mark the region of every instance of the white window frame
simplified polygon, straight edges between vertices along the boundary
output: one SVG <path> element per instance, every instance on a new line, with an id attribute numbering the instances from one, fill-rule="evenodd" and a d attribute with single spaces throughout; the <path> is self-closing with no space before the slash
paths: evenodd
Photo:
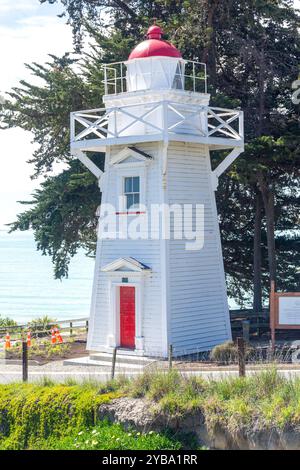
<path id="1" fill-rule="evenodd" d="M 131 213 L 134 215 L 141 210 L 132 209 L 127 210 L 126 203 L 126 198 L 124 192 L 124 185 L 125 177 L 139 177 L 140 189 L 139 193 L 140 195 L 140 207 L 143 212 L 146 205 L 146 166 L 144 162 L 135 162 L 133 163 L 127 163 L 121 164 L 115 167 L 117 174 L 117 196 L 116 198 L 117 202 L 118 212 L 121 216 L 122 213 L 131 215 Z"/>
<path id="2" fill-rule="evenodd" d="M 141 184 L 140 177 L 138 176 L 124 176 L 123 179 L 123 193 L 126 199 L 126 207 L 127 211 L 139 211 L 140 209 L 140 190 Z M 134 198 L 137 194 L 138 195 L 139 201 L 137 205 L 136 206 L 133 199 L 133 203 L 129 208 L 128 205 L 128 197 L 131 196 Z M 132 190 L 130 191 L 126 191 L 126 180 L 130 180 L 128 179 L 132 180 Z M 134 191 L 133 182 L 134 179 L 138 179 L 138 187 L 139 185 L 138 191 Z"/>

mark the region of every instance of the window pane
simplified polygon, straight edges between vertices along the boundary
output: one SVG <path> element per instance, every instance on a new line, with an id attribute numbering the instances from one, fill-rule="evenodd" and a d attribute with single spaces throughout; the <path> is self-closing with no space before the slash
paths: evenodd
<path id="1" fill-rule="evenodd" d="M 131 194 L 126 196 L 127 200 L 127 209 L 130 209 L 133 204 L 133 197 L 135 197 Z"/>
<path id="2" fill-rule="evenodd" d="M 138 194 L 134 194 L 134 206 L 138 208 L 140 200 L 140 195 Z"/>
<path id="3" fill-rule="evenodd" d="M 140 188 L 139 179 L 141 178 L 137 177 L 133 177 L 133 192 L 138 192 L 140 191 L 139 186 Z"/>
<path id="4" fill-rule="evenodd" d="M 130 177 L 125 177 L 125 181 L 124 190 L 125 193 L 129 193 L 132 192 L 132 179 L 134 178 Z"/>

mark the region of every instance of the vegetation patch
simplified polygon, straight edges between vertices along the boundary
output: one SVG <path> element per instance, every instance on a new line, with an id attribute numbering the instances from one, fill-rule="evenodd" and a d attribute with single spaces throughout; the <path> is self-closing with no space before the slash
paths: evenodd
<path id="1" fill-rule="evenodd" d="M 180 417 L 198 411 L 202 413 L 208 430 L 212 433 L 217 426 L 227 430 L 233 435 L 241 431 L 252 433 L 254 428 L 258 431 L 265 431 L 269 429 L 276 429 L 279 433 L 286 429 L 298 429 L 300 425 L 300 378 L 288 379 L 278 374 L 275 368 L 271 368 L 263 372 L 243 378 L 225 378 L 221 380 L 206 380 L 194 376 L 190 377 L 181 374 L 175 370 L 168 373 L 160 371 L 149 371 L 129 384 L 127 393 L 134 397 L 145 397 L 155 402 L 159 411 Z"/>
<path id="2" fill-rule="evenodd" d="M 43 384 L 13 384 L 0 386 L 0 449 L 162 449 L 195 448 L 200 445 L 195 438 L 201 426 L 205 426 L 209 434 L 213 436 L 216 430 L 224 430 L 234 439 L 239 436 L 245 438 L 259 432 L 282 435 L 286 432 L 296 435 L 300 427 L 300 379 L 287 379 L 277 373 L 274 368 L 264 372 L 243 378 L 226 378 L 216 381 L 183 375 L 174 370 L 170 372 L 150 370 L 133 380 L 121 379 L 103 384 L 88 382 L 79 385 L 71 381 L 58 385 L 45 380 Z M 139 406 L 133 408 L 129 417 L 125 412 L 122 417 L 108 413 L 122 405 L 122 401 L 135 398 L 144 400 L 143 414 L 149 410 L 150 426 L 144 426 L 145 415 L 139 415 Z M 187 432 L 194 433 L 194 440 L 191 435 L 187 440 Z M 134 426 L 140 429 L 147 429 L 147 432 L 139 432 Z"/>
<path id="3" fill-rule="evenodd" d="M 41 385 L 28 384 L 24 385 L 0 385 L 0 449 L 22 449 L 30 447 L 38 440 L 44 440 L 50 438 L 59 439 L 82 429 L 95 425 L 97 421 L 97 411 L 100 405 L 122 395 L 118 390 L 109 390 L 99 391 L 99 387 L 94 384 L 74 385 L 54 385 L 50 383 Z"/>
<path id="4" fill-rule="evenodd" d="M 0 315 L 0 327 L 1 329 L 4 328 L 17 326 L 17 322 L 12 319 L 8 317 L 4 317 Z"/>
<path id="5" fill-rule="evenodd" d="M 30 360 L 37 361 L 40 365 L 52 361 L 87 355 L 85 343 L 79 340 L 69 338 L 63 343 L 51 344 L 50 340 L 40 339 L 32 339 L 31 345 L 28 349 L 28 356 Z M 0 355 L 8 361 L 11 360 L 21 360 L 22 356 L 22 346 L 21 342 L 13 342 L 11 348 L 4 351 Z"/>
<path id="6" fill-rule="evenodd" d="M 51 344 L 50 341 L 43 340 L 41 341 L 32 340 L 31 345 L 28 349 L 28 358 L 42 362 L 46 362 L 49 360 L 56 360 L 67 357 L 71 351 L 72 346 L 72 342 L 68 340 L 68 343 L 58 344 Z M 5 358 L 9 360 L 10 359 L 22 359 L 22 346 L 21 342 L 15 342 L 11 348 L 5 351 Z"/>
<path id="7" fill-rule="evenodd" d="M 182 442 L 174 437 L 170 432 L 159 433 L 152 431 L 145 433 L 139 432 L 133 429 L 125 430 L 122 425 L 110 423 L 104 420 L 94 427 L 90 428 L 82 428 L 80 432 L 73 433 L 68 436 L 58 438 L 38 439 L 31 444 L 31 449 L 46 450 L 52 449 L 57 450 L 151 450 L 174 450 L 182 448 Z"/>
<path id="8" fill-rule="evenodd" d="M 238 362 L 238 354 L 239 356 L 238 350 L 237 343 L 232 341 L 228 341 L 219 345 L 218 345 L 213 348 L 210 354 L 210 359 L 215 362 L 221 365 L 233 364 Z M 245 360 L 251 360 L 253 359 L 257 361 L 256 354 L 256 349 L 252 347 L 246 343 L 245 346 Z"/>
<path id="9" fill-rule="evenodd" d="M 28 324 L 28 328 L 31 332 L 37 336 L 41 336 L 41 337 L 49 335 L 52 327 L 57 326 L 57 321 L 54 319 L 46 315 L 32 320 Z"/>
<path id="10" fill-rule="evenodd" d="M 98 417 L 98 411 L 100 406 L 122 396 L 127 382 L 124 378 L 101 385 L 98 383 L 88 382 L 80 385 L 72 382 L 58 385 L 46 380 L 40 384 L 20 384 L 0 385 L 0 450 L 47 449 L 89 450 L 110 449 L 143 449 L 147 450 L 164 449 L 181 449 L 184 443 L 167 431 L 160 433 L 151 431 L 143 433 L 131 428 L 125 430 L 121 424 L 110 423 L 105 419 L 101 421 Z"/>

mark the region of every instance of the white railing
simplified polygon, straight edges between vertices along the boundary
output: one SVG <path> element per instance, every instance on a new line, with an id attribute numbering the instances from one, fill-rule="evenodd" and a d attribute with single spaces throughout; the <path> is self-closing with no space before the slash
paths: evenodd
<path id="1" fill-rule="evenodd" d="M 170 86 L 170 88 L 203 93 L 207 93 L 207 77 L 206 64 L 195 61 L 184 60 L 178 62 L 178 67 L 175 74 L 173 82 Z M 116 62 L 102 65 L 104 77 L 102 82 L 104 85 L 105 95 L 116 94 L 131 91 L 128 86 L 127 75 L 127 67 L 125 62 Z M 155 82 L 158 75 L 162 73 L 160 69 L 157 66 L 156 58 L 152 58 L 150 62 L 150 67 L 147 71 L 143 71 L 140 67 L 136 69 L 136 74 L 131 74 L 130 83 L 138 83 L 149 82 L 149 77 L 151 77 L 152 82 Z M 144 90 L 149 89 L 145 84 Z"/>
<path id="2" fill-rule="evenodd" d="M 172 102 L 162 101 L 164 102 L 147 103 L 147 107 L 140 107 L 136 105 L 88 110 L 71 113 L 71 144 L 79 141 L 93 139 L 111 139 L 139 135 L 152 135 L 156 134 L 167 135 L 183 134 L 194 135 L 209 138 L 224 138 L 240 142 L 244 140 L 243 117 L 243 112 L 239 110 L 232 110 L 207 106 L 187 105 Z"/>

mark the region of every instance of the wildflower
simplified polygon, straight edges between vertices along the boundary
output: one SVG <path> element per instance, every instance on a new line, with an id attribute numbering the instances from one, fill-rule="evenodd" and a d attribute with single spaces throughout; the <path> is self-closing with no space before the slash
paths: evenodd
<path id="1" fill-rule="evenodd" d="M 98 433 L 96 432 L 98 431 L 94 429 L 92 432 L 92 434 Z"/>
<path id="2" fill-rule="evenodd" d="M 83 433 L 83 431 L 81 431 L 77 434 L 80 435 L 84 434 Z"/>
<path id="3" fill-rule="evenodd" d="M 120 438 L 117 438 L 116 441 L 119 442 L 120 440 Z"/>
<path id="4" fill-rule="evenodd" d="M 128 436 L 131 437 L 132 435 L 132 433 L 128 433 Z"/>
<path id="5" fill-rule="evenodd" d="M 140 436 L 142 434 L 139 432 L 135 435 Z"/>
<path id="6" fill-rule="evenodd" d="M 154 431 L 151 430 L 151 432 L 150 430 L 148 434 L 150 435 L 154 434 Z"/>
<path id="7" fill-rule="evenodd" d="M 89 442 L 89 440 L 87 440 L 86 439 L 85 444 L 88 444 Z"/>
<path id="8" fill-rule="evenodd" d="M 95 440 L 92 441 L 92 446 L 93 446 L 97 445 L 97 441 Z"/>

